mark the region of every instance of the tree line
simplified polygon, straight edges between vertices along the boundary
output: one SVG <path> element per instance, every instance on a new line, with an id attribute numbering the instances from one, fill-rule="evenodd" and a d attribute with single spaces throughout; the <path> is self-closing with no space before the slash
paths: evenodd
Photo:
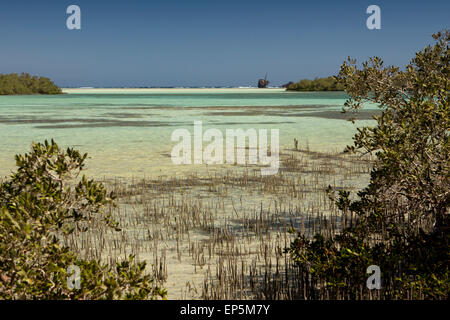
<path id="1" fill-rule="evenodd" d="M 62 94 L 62 90 L 56 85 L 48 78 L 44 77 L 32 76 L 27 73 L 21 73 L 20 75 L 16 73 L 10 74 L 0 74 L 0 95 L 8 95 L 31 94 Z"/>

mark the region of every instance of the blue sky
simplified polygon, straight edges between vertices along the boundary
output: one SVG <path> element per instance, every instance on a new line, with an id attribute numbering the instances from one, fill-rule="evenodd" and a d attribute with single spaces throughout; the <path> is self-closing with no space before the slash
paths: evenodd
<path id="1" fill-rule="evenodd" d="M 193 0 L 101 1 L 97 0 L 11 1 L 1 0 L 0 5 L 0 73 L 23 72 L 47 76 L 61 86 L 239 86 L 252 85 L 267 72 L 272 85 L 279 85 L 285 82 L 336 74 L 348 55 L 361 61 L 375 55 L 383 58 L 386 64 L 405 65 L 417 51 L 433 41 L 430 34 L 449 27 L 450 0 L 408 1 L 401 0 L 379 1 L 315 1 L 289 0 L 277 1 Z M 71 30 L 66 29 L 66 9 L 71 3 L 81 7 L 82 30 Z M 366 25 L 366 9 L 371 3 L 381 7 L 381 30 L 367 30 Z"/>

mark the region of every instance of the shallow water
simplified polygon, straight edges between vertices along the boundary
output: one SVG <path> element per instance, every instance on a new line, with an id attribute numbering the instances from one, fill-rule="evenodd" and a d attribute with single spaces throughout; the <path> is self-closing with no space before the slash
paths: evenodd
<path id="1" fill-rule="evenodd" d="M 360 120 L 353 124 L 339 113 L 347 97 L 343 92 L 292 93 L 276 89 L 67 89 L 65 95 L 47 96 L 0 96 L 0 176 L 7 175 L 14 167 L 14 155 L 28 151 L 31 142 L 52 138 L 63 147 L 75 147 L 89 154 L 90 158 L 87 163 L 88 175 L 98 177 L 131 177 L 178 174 L 198 168 L 191 165 L 176 166 L 171 162 L 170 151 L 177 142 L 171 142 L 171 133 L 178 128 L 185 128 L 192 132 L 194 120 L 203 121 L 203 129 L 216 128 L 225 133 L 225 129 L 279 129 L 281 146 L 293 148 L 293 137 L 299 139 L 301 148 L 308 144 L 312 150 L 338 150 L 351 143 L 356 127 L 371 124 L 370 115 L 374 107 L 360 114 Z"/>

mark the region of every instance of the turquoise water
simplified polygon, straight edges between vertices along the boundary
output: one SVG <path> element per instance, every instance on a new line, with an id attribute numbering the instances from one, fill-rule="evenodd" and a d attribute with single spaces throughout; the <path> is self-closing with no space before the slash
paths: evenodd
<path id="1" fill-rule="evenodd" d="M 293 147 L 293 137 L 299 138 L 301 147 L 308 143 L 312 150 L 339 149 L 350 143 L 357 126 L 371 124 L 369 114 L 361 114 L 363 120 L 353 123 L 344 120 L 339 112 L 347 97 L 342 92 L 288 93 L 281 90 L 252 90 L 230 89 L 203 90 L 199 89 L 185 90 L 95 90 L 67 90 L 68 94 L 53 96 L 0 96 L 0 175 L 4 176 L 14 168 L 14 154 L 28 151 L 31 141 L 41 141 L 52 138 L 64 147 L 75 147 L 90 154 L 87 173 L 93 176 L 122 177 L 179 173 L 181 168 L 172 164 L 169 156 L 172 148 L 177 143 L 171 141 L 171 133 L 178 128 L 192 129 L 194 120 L 202 120 L 204 129 L 215 128 L 222 130 L 239 128 L 280 129 L 280 146 Z"/>

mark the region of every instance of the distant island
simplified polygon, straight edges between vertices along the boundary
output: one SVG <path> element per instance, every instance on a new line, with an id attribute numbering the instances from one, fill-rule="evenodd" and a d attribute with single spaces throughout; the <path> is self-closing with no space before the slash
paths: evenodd
<path id="1" fill-rule="evenodd" d="M 27 73 L 16 74 L 15 72 L 11 74 L 0 74 L 0 95 L 15 95 L 38 94 L 63 94 L 62 90 L 56 85 L 48 78 L 44 77 L 32 76 Z"/>
<path id="2" fill-rule="evenodd" d="M 334 77 L 327 77 L 325 78 L 316 78 L 313 80 L 303 79 L 296 83 L 291 82 L 283 86 L 288 91 L 344 91 L 344 86 L 338 83 Z"/>

